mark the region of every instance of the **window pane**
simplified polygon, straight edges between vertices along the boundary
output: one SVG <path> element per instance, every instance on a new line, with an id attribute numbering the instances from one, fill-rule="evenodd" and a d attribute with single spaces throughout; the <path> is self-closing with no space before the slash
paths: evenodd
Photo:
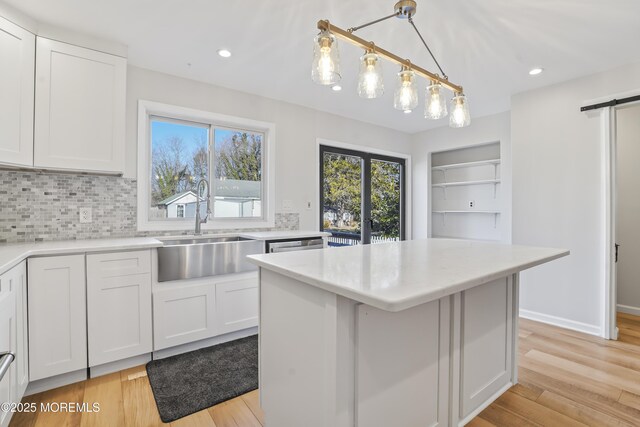
<path id="1" fill-rule="evenodd" d="M 156 117 L 152 117 L 150 121 L 152 158 L 151 173 L 151 195 L 149 215 L 149 220 L 158 220 L 186 218 L 195 218 L 197 197 L 196 188 L 198 181 L 203 178 L 208 179 L 209 163 L 208 159 L 209 127 L 205 125 Z M 201 214 L 206 216 L 206 203 L 201 203 Z M 201 201 L 204 201 L 205 196 L 201 194 Z"/>
<path id="2" fill-rule="evenodd" d="M 371 159 L 371 243 L 377 243 L 389 241 L 399 241 L 401 236 L 401 185 L 402 165 L 395 162 Z"/>
<path id="3" fill-rule="evenodd" d="M 213 213 L 216 218 L 248 218 L 262 217 L 262 158 L 264 134 L 260 133 L 241 130 L 216 128 L 214 132 L 215 161 L 215 181 L 213 187 Z"/>
<path id="4" fill-rule="evenodd" d="M 362 158 L 354 156 L 325 152 L 323 158 L 323 197 L 324 201 L 323 212 L 323 230 L 332 233 L 328 240 L 330 246 L 344 246 L 361 244 Z"/>

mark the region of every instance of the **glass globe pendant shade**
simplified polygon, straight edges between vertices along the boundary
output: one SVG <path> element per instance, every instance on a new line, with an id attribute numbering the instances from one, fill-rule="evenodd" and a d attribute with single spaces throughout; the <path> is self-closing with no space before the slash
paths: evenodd
<path id="1" fill-rule="evenodd" d="M 316 83 L 323 85 L 333 85 L 341 80 L 338 45 L 336 38 L 329 31 L 323 31 L 314 38 L 314 49 L 312 67 L 312 80 Z"/>
<path id="2" fill-rule="evenodd" d="M 384 87 L 381 64 L 378 55 L 370 51 L 361 57 L 360 68 L 358 79 L 358 94 L 360 97 L 370 99 L 377 98 L 383 95 L 384 91 Z"/>
<path id="3" fill-rule="evenodd" d="M 445 117 L 448 113 L 447 108 L 447 103 L 441 92 L 442 86 L 439 82 L 433 81 L 426 89 L 425 112 L 425 118 L 435 120 Z"/>
<path id="4" fill-rule="evenodd" d="M 464 127 L 470 125 L 471 120 L 468 106 L 468 102 L 465 95 L 461 93 L 457 93 L 452 99 L 451 102 L 450 127 L 455 128 L 459 128 Z"/>
<path id="5" fill-rule="evenodd" d="M 404 111 L 408 110 L 412 110 L 418 105 L 418 94 L 416 81 L 414 72 L 404 66 L 398 74 L 399 77 L 397 86 L 394 95 L 394 108 Z"/>

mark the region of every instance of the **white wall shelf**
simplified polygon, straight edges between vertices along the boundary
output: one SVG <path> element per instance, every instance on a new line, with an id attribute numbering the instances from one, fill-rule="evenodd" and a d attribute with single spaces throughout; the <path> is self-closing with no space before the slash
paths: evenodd
<path id="1" fill-rule="evenodd" d="M 501 159 L 493 159 L 489 160 L 486 160 L 470 162 L 450 164 L 437 166 L 433 166 L 431 170 L 437 170 L 442 171 L 450 169 L 469 167 L 477 166 L 490 165 L 496 165 L 501 163 Z"/>
<path id="2" fill-rule="evenodd" d="M 446 225 L 446 215 L 449 214 L 490 214 L 494 215 L 494 228 L 497 228 L 497 223 L 498 215 L 500 215 L 501 211 L 479 210 L 433 210 L 432 213 L 441 214 L 442 216 L 442 222 L 443 226 Z"/>
<path id="3" fill-rule="evenodd" d="M 452 213 L 468 213 L 487 214 L 498 214 L 502 213 L 500 211 L 474 210 L 434 210 L 433 213 L 443 214 Z"/>
<path id="4" fill-rule="evenodd" d="M 434 187 L 443 187 L 441 188 L 452 186 L 474 185 L 491 184 L 496 184 L 500 183 L 500 179 L 490 179 L 488 180 L 483 180 L 465 181 L 453 182 L 435 183 L 431 185 Z"/>

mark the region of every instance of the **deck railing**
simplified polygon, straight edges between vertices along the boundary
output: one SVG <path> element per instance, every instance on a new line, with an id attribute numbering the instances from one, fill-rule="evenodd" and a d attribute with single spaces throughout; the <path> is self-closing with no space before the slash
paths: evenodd
<path id="1" fill-rule="evenodd" d="M 331 236 L 328 237 L 328 245 L 336 247 L 339 246 L 350 246 L 357 245 L 361 243 L 361 236 L 359 233 L 343 232 L 328 230 L 324 230 L 331 233 Z M 386 237 L 375 234 L 371 236 L 371 243 L 376 243 L 396 241 L 401 240 L 397 237 Z"/>

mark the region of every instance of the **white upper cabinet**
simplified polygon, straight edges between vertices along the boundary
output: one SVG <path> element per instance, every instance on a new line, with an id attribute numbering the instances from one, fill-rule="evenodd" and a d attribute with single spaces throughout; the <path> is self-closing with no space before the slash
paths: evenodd
<path id="1" fill-rule="evenodd" d="M 124 168 L 124 147 L 126 76 L 126 59 L 121 57 L 44 38 L 37 37 L 35 106 L 34 167 L 41 168 L 118 173 L 122 173 Z"/>
<path id="2" fill-rule="evenodd" d="M 35 36 L 31 33 L 0 16 L 0 160 L 0 164 L 18 166 L 33 166 L 33 131 L 35 51 Z"/>

